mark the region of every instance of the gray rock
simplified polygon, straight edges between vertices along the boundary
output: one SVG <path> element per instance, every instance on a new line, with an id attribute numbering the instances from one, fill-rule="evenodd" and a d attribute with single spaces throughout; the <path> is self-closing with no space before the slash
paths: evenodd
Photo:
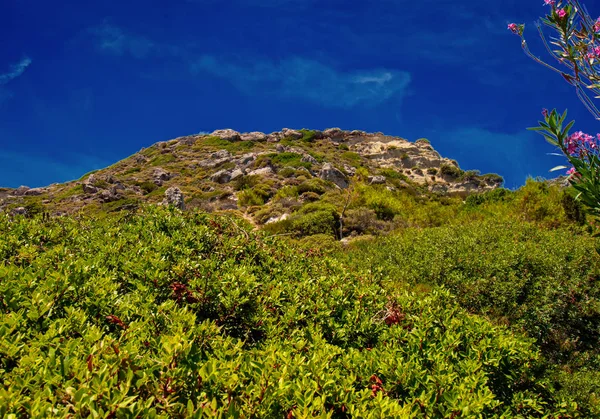
<path id="1" fill-rule="evenodd" d="M 13 192 L 15 196 L 23 196 L 30 188 L 27 186 L 23 186 L 23 185 L 19 187 Z"/>
<path id="2" fill-rule="evenodd" d="M 208 159 L 200 161 L 199 161 L 195 164 L 195 168 L 214 168 L 220 166 L 220 165 L 228 162 L 232 160 L 231 159 L 230 157 L 226 157 L 228 158 L 216 159 Z"/>
<path id="3" fill-rule="evenodd" d="M 274 174 L 274 172 L 272 168 L 268 166 L 263 168 L 257 169 L 248 173 L 249 176 L 256 176 L 254 175 L 261 176 L 265 176 Z"/>
<path id="4" fill-rule="evenodd" d="M 368 181 L 369 179 L 370 184 L 384 184 L 386 183 L 386 179 L 385 176 L 377 175 L 375 176 L 369 176 Z"/>
<path id="5" fill-rule="evenodd" d="M 314 157 L 309 154 L 304 154 L 301 160 L 303 162 L 307 162 L 313 164 L 318 164 L 318 162 Z"/>
<path id="6" fill-rule="evenodd" d="M 268 136 L 265 134 L 261 132 L 249 132 L 251 133 L 247 133 L 241 134 L 241 140 L 243 141 L 247 141 L 262 142 L 267 141 Z"/>
<path id="7" fill-rule="evenodd" d="M 277 132 L 275 132 L 268 135 L 266 141 L 270 143 L 272 143 L 279 142 L 282 138 L 281 133 Z"/>
<path id="8" fill-rule="evenodd" d="M 251 163 L 255 161 L 256 159 L 257 154 L 253 153 L 243 154 L 240 158 L 237 159 L 237 164 L 243 166 L 247 166 Z"/>
<path id="9" fill-rule="evenodd" d="M 172 174 L 165 170 L 161 168 L 156 168 L 153 172 L 153 180 L 156 185 L 161 186 L 164 182 L 169 180 L 172 178 Z"/>
<path id="10" fill-rule="evenodd" d="M 221 130 L 217 130 L 215 131 L 210 135 L 218 137 L 224 140 L 233 142 L 236 141 L 240 141 L 241 139 L 240 133 L 231 129 L 225 129 Z"/>
<path id="11" fill-rule="evenodd" d="M 211 157 L 214 159 L 226 159 L 231 157 L 231 153 L 226 150 L 221 150 L 211 154 Z"/>
<path id="12" fill-rule="evenodd" d="M 187 136 L 179 139 L 178 138 L 179 143 L 183 145 L 190 146 L 194 145 L 196 141 L 198 138 L 198 136 Z"/>
<path id="13" fill-rule="evenodd" d="M 344 169 L 350 176 L 354 176 L 356 172 L 356 168 L 347 164 L 344 164 Z"/>
<path id="14" fill-rule="evenodd" d="M 177 187 L 169 187 L 165 192 L 165 197 L 162 203 L 164 205 L 171 206 L 171 205 L 181 210 L 185 210 L 184 196 L 181 190 Z"/>
<path id="15" fill-rule="evenodd" d="M 135 163 L 142 164 L 147 162 L 148 160 L 144 155 L 137 153 L 131 157 L 133 159 Z"/>
<path id="16" fill-rule="evenodd" d="M 83 183 L 82 187 L 85 194 L 94 194 L 98 192 L 98 188 L 88 183 Z"/>
<path id="17" fill-rule="evenodd" d="M 244 175 L 244 171 L 242 169 L 238 168 L 237 168 L 231 172 L 230 182 L 241 177 Z"/>
<path id="18" fill-rule="evenodd" d="M 216 183 L 223 184 L 229 182 L 231 179 L 232 174 L 230 171 L 226 170 L 222 170 L 217 172 L 210 176 L 210 180 Z"/>
<path id="19" fill-rule="evenodd" d="M 344 138 L 344 131 L 339 128 L 330 128 L 323 131 L 324 136 L 330 138 L 335 141 L 342 141 Z"/>
<path id="20" fill-rule="evenodd" d="M 100 194 L 100 200 L 103 202 L 113 202 L 122 199 L 122 195 L 112 190 L 102 190 Z"/>
<path id="21" fill-rule="evenodd" d="M 24 195 L 27 196 L 35 196 L 40 195 L 47 191 L 45 188 L 32 188 L 25 191 Z"/>
<path id="22" fill-rule="evenodd" d="M 319 174 L 319 177 L 324 180 L 329 181 L 335 184 L 339 187 L 343 189 L 348 187 L 348 182 L 345 175 L 339 170 L 333 167 L 330 163 L 325 163 Z"/>
<path id="23" fill-rule="evenodd" d="M 289 129 L 287 128 L 283 128 L 282 130 L 282 134 L 284 138 L 300 139 L 303 138 L 303 134 L 301 132 L 294 130 Z"/>

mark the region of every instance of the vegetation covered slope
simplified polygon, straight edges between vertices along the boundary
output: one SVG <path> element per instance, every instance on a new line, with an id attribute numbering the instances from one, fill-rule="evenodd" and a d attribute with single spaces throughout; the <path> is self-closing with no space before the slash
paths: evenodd
<path id="1" fill-rule="evenodd" d="M 207 211 L 236 210 L 258 226 L 288 218 L 301 218 L 304 214 L 301 210 L 307 204 L 318 202 L 326 203 L 344 201 L 344 192 L 358 177 L 367 185 L 374 185 L 391 193 L 409 191 L 415 196 L 461 196 L 492 189 L 500 185 L 503 179 L 496 175 L 481 175 L 476 171 L 462 171 L 455 161 L 441 157 L 424 138 L 413 142 L 377 133 L 331 129 L 323 131 L 305 130 L 285 130 L 267 135 L 260 133 L 241 134 L 231 130 L 220 130 L 208 135 L 189 136 L 155 144 L 109 167 L 84 176 L 76 181 L 39 188 L 0 189 L 0 210 L 23 213 L 71 214 L 82 211 L 95 214 L 130 208 L 143 203 L 158 203 L 164 200 L 166 189 L 177 188 L 183 193 L 186 208 L 200 208 Z M 389 227 L 386 218 L 382 225 Z"/>
<path id="2" fill-rule="evenodd" d="M 592 389 L 581 395 L 581 388 L 569 389 L 559 375 L 572 376 L 593 367 L 597 313 L 594 241 L 574 226 L 538 233 L 524 220 L 513 229 L 474 220 L 470 229 L 454 240 L 455 231 L 433 228 L 408 233 L 363 249 L 357 244 L 350 258 L 304 243 L 282 241 L 231 217 L 145 206 L 137 212 L 114 213 L 106 218 L 0 216 L 0 415 L 19 417 L 62 417 L 70 415 L 112 417 L 594 417 L 598 412 Z M 544 311 L 561 314 L 562 301 L 570 292 L 586 304 L 564 313 L 569 319 L 585 308 L 587 323 L 567 322 L 559 326 L 557 336 L 565 336 L 565 348 L 549 349 L 529 327 L 532 318 Z M 501 262 L 476 253 L 495 239 L 499 243 L 488 250 L 496 257 L 514 240 L 524 242 Z M 578 354 L 589 358 L 568 364 L 571 369 L 554 370 L 562 361 L 549 355 L 577 360 Z M 500 279 L 497 291 L 480 282 L 493 274 Z M 472 303 L 462 295 L 472 289 L 482 295 Z M 552 280 L 562 281 L 554 295 L 548 294 Z M 574 339 L 580 331 L 592 333 L 585 342 Z M 497 320 L 504 311 L 511 329 Z M 412 239 L 417 247 L 413 254 L 405 244 Z M 544 251 L 559 246 L 545 261 Z M 536 242 L 543 247 L 528 258 Z M 557 300 L 555 311 L 545 307 Z M 517 291 L 509 293 L 511 279 Z"/>

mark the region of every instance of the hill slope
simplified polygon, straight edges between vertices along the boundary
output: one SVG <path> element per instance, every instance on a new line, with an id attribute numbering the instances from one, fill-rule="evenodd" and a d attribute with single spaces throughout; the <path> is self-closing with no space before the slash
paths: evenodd
<path id="1" fill-rule="evenodd" d="M 285 129 L 267 135 L 259 132 L 241 134 L 231 130 L 218 130 L 209 135 L 193 135 L 155 144 L 109 167 L 87 175 L 76 181 L 39 188 L 0 189 L 0 208 L 18 212 L 33 212 L 46 211 L 52 214 L 73 213 L 81 210 L 106 212 L 133 207 L 142 202 L 160 203 L 169 187 L 180 189 L 187 207 L 200 207 L 207 210 L 241 210 L 257 224 L 284 219 L 307 203 L 322 200 L 324 194 L 338 192 L 349 187 L 353 179 L 361 179 L 365 184 L 378 185 L 392 192 L 402 190 L 421 196 L 435 195 L 464 197 L 469 194 L 494 189 L 503 183 L 498 175 L 479 175 L 477 171 L 462 171 L 455 161 L 441 157 L 425 139 L 413 142 L 379 133 L 370 134 L 360 131 L 345 131 L 336 128 L 323 131 Z M 170 200 L 182 200 L 177 192 Z"/>

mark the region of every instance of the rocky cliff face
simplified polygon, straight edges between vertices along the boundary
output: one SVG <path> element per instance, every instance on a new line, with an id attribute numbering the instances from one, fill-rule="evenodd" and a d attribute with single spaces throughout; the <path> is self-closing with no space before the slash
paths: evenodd
<path id="1" fill-rule="evenodd" d="M 174 204 L 181 208 L 200 207 L 210 210 L 243 209 L 268 205 L 272 202 L 286 200 L 304 202 L 316 201 L 329 191 L 343 190 L 359 183 L 393 191 L 406 189 L 421 195 L 430 194 L 461 197 L 493 189 L 502 184 L 502 178 L 496 175 L 480 175 L 475 171 L 462 171 L 455 161 L 440 156 L 426 139 L 413 142 L 379 133 L 370 133 L 333 128 L 322 131 L 285 129 L 269 134 L 257 132 L 241 133 L 228 129 L 216 131 L 209 135 L 193 135 L 155 144 L 105 169 L 86 175 L 76 181 L 39 188 L 0 189 L 0 209 L 21 213 L 43 211 L 55 214 L 100 210 L 107 211 L 131 208 L 142 202 Z M 273 220 L 254 218 L 259 225 Z"/>

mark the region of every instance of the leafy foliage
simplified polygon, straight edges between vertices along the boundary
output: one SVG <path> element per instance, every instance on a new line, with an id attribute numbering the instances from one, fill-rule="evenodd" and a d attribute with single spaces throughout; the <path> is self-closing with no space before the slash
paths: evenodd
<path id="1" fill-rule="evenodd" d="M 453 296 L 442 290 L 419 295 L 388 286 L 388 281 L 371 269 L 347 269 L 342 262 L 317 250 L 293 247 L 248 231 L 246 225 L 231 218 L 162 208 L 143 208 L 138 212 L 111 216 L 105 220 L 66 217 L 49 219 L 0 216 L 0 397 L 0 415 L 7 417 L 58 417 L 87 416 L 116 417 L 456 417 L 465 415 L 483 417 L 577 417 L 577 406 L 555 392 L 536 371 L 541 358 L 531 341 L 459 308 Z M 316 207 L 305 216 L 325 211 Z"/>

